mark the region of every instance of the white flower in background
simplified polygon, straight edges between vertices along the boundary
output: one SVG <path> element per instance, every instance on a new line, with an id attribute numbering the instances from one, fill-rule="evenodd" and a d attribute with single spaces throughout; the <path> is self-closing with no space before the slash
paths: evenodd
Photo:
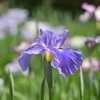
<path id="1" fill-rule="evenodd" d="M 97 36 L 95 40 L 96 43 L 99 44 L 100 44 L 100 36 Z"/>
<path id="2" fill-rule="evenodd" d="M 100 22 L 100 6 L 98 6 L 94 13 L 95 15 L 95 19 Z"/>
<path id="3" fill-rule="evenodd" d="M 40 33 L 37 33 L 39 28 L 42 27 L 44 29 L 49 29 L 49 27 L 50 27 L 48 23 L 38 22 L 34 20 L 33 20 L 26 22 L 22 29 L 21 33 L 21 37 L 26 40 L 29 41 L 34 41 L 38 35 Z"/>
<path id="4" fill-rule="evenodd" d="M 29 74 L 29 70 L 27 70 L 24 72 L 23 73 L 19 65 L 18 60 L 19 59 L 13 59 L 15 60 L 11 60 L 13 61 L 9 63 L 5 66 L 5 72 L 9 73 L 9 69 L 12 74 L 16 74 L 16 73 L 20 72 L 24 75 L 27 76 Z"/>
<path id="5" fill-rule="evenodd" d="M 85 73 L 89 72 L 91 66 L 89 58 L 85 58 L 83 61 L 82 66 L 83 72 Z M 95 58 L 92 58 L 92 63 L 93 71 L 96 72 L 100 70 L 99 60 Z"/>
<path id="6" fill-rule="evenodd" d="M 26 23 L 23 27 L 21 32 L 21 36 L 23 40 L 24 39 L 28 41 L 34 41 L 37 37 L 39 35 L 38 30 L 42 28 L 44 30 L 51 30 L 57 35 L 58 33 L 58 35 L 64 32 L 62 31 L 65 29 L 64 26 L 60 26 L 56 27 L 51 26 L 50 24 L 46 22 L 42 22 L 34 20 L 32 20 L 27 22 Z"/>
<path id="7" fill-rule="evenodd" d="M 81 36 L 75 36 L 73 37 L 68 39 L 68 41 L 67 41 L 69 45 L 73 47 L 74 48 L 82 48 L 84 45 L 86 38 L 87 37 Z"/>
<path id="8" fill-rule="evenodd" d="M 4 81 L 1 77 L 0 80 L 0 95 L 3 93 Z"/>

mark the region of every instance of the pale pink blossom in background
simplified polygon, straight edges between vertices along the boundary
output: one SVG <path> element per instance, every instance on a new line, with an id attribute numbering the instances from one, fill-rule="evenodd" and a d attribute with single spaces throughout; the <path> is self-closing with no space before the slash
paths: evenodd
<path id="1" fill-rule="evenodd" d="M 82 4 L 82 8 L 88 12 L 92 14 L 92 12 L 93 14 L 96 8 L 93 4 L 89 4 L 85 2 L 85 3 Z"/>
<path id="2" fill-rule="evenodd" d="M 90 67 L 93 67 L 93 71 L 96 72 L 98 72 L 100 70 L 100 66 L 99 61 L 97 58 L 92 58 L 92 66 L 90 63 L 90 59 L 89 58 L 85 58 L 83 61 L 82 65 L 82 69 L 84 73 L 88 73 L 90 69 Z"/>
<path id="3" fill-rule="evenodd" d="M 16 46 L 13 47 L 13 51 L 17 54 L 21 54 L 28 46 L 32 44 L 33 43 L 23 41 L 23 42 L 20 43 L 20 45 Z"/>
<path id="4" fill-rule="evenodd" d="M 91 14 L 89 12 L 85 12 L 79 16 L 79 20 L 81 23 L 85 23 L 91 18 Z"/>
<path id="5" fill-rule="evenodd" d="M 91 17 L 94 17 L 96 21 L 100 22 L 100 6 L 96 7 L 95 5 L 86 3 L 83 3 L 82 5 L 82 9 L 86 10 L 85 11 L 84 13 L 79 16 L 79 21 L 83 23 L 87 22 Z"/>

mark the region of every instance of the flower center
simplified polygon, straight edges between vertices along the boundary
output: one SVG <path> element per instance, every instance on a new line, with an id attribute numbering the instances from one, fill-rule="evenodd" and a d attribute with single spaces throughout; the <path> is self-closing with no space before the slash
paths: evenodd
<path id="1" fill-rule="evenodd" d="M 45 58 L 47 62 L 51 62 L 53 57 L 53 56 L 49 51 L 45 51 L 44 54 Z"/>

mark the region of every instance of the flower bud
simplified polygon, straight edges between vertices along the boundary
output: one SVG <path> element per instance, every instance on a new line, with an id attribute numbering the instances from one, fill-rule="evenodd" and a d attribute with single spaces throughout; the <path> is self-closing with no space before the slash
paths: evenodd
<path id="1" fill-rule="evenodd" d="M 87 38 L 85 42 L 86 45 L 90 53 L 91 52 L 94 50 L 94 49 L 96 45 L 95 39 L 93 38 Z"/>

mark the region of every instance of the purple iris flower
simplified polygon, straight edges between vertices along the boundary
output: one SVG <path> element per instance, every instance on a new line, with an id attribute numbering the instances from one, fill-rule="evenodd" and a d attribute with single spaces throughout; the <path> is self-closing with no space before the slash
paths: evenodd
<path id="1" fill-rule="evenodd" d="M 85 43 L 89 51 L 93 51 L 96 45 L 96 43 L 95 38 L 90 37 L 86 39 Z"/>
<path id="2" fill-rule="evenodd" d="M 47 31 L 43 31 L 41 28 L 40 30 L 40 36 L 38 36 L 36 43 L 33 44 L 28 47 L 21 55 L 18 60 L 19 63 L 23 71 L 26 71 L 29 65 L 31 56 L 33 54 L 41 54 L 47 52 L 49 52 L 53 57 L 51 61 L 51 66 L 52 66 L 58 70 L 59 74 L 64 75 L 62 76 L 67 77 L 76 72 L 82 64 L 83 61 L 82 56 L 82 52 L 80 50 L 74 51 L 70 48 L 72 47 L 63 48 L 62 46 L 68 36 L 68 32 L 70 31 L 66 30 L 65 29 L 64 33 L 58 36 L 55 36 L 52 31 L 46 30 Z"/>

